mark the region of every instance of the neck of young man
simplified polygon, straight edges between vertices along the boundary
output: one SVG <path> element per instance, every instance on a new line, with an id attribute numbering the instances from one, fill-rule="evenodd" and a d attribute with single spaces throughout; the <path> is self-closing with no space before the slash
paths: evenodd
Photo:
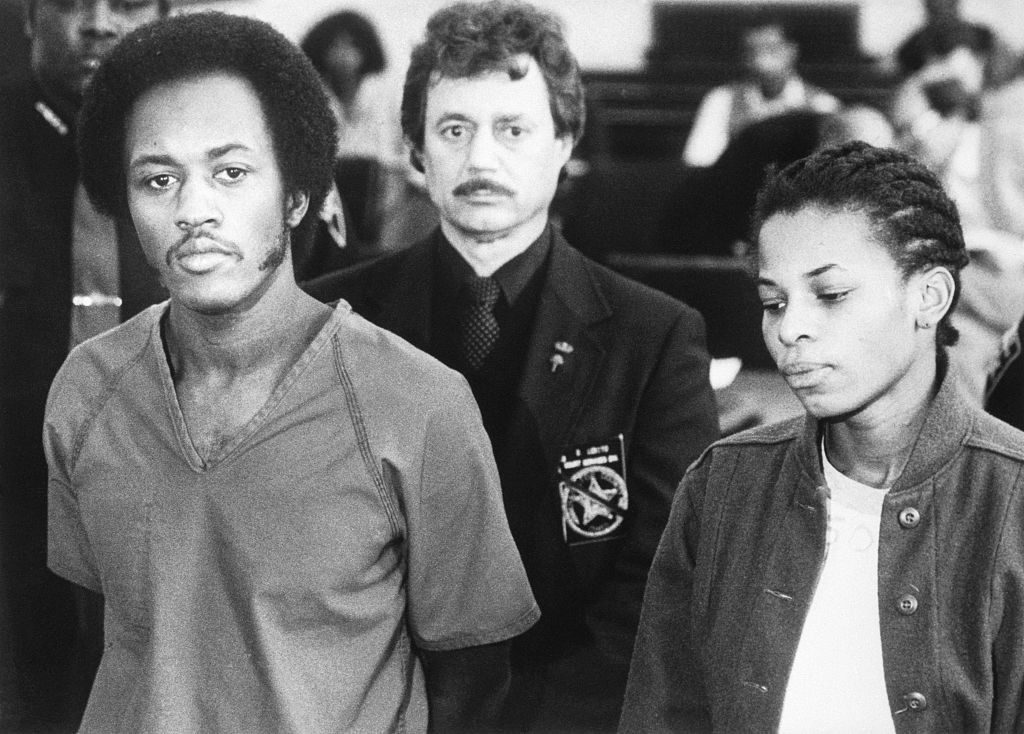
<path id="1" fill-rule="evenodd" d="M 226 313 L 211 314 L 198 312 L 176 301 L 172 295 L 165 337 L 167 350 L 175 380 L 205 376 L 229 380 L 268 370 L 278 372 L 291 365 L 330 318 L 332 309 L 304 293 L 296 284 L 289 268 L 280 267 L 275 282 L 251 303 Z"/>
<path id="2" fill-rule="evenodd" d="M 510 229 L 491 232 L 476 232 L 462 229 L 445 219 L 441 219 L 441 229 L 448 241 L 469 265 L 477 276 L 488 277 L 492 275 L 503 265 L 529 248 L 541 235 L 548 223 L 548 216 L 546 208 L 542 213 Z"/>
<path id="3" fill-rule="evenodd" d="M 918 365 L 914 378 L 903 381 L 898 390 L 884 401 L 878 401 L 868 409 L 842 420 L 825 423 L 825 447 L 830 463 L 843 474 L 863 484 L 886 490 L 895 483 L 907 465 L 910 455 L 924 424 L 927 413 L 938 387 L 938 372 L 936 364 L 932 362 Z"/>

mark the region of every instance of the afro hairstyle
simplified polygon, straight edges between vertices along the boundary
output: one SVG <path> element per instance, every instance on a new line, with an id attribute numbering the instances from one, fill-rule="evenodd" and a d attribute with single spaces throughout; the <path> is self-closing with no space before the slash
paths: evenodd
<path id="1" fill-rule="evenodd" d="M 200 12 L 161 19 L 137 28 L 118 43 L 105 58 L 86 91 L 78 126 L 78 147 L 83 183 L 91 200 L 100 211 L 116 217 L 128 217 L 125 149 L 127 122 L 138 97 L 158 85 L 220 73 L 234 74 L 252 84 L 264 112 L 286 192 L 305 192 L 309 198 L 308 211 L 301 226 L 305 229 L 316 217 L 332 183 L 337 126 L 318 75 L 301 50 L 264 21 L 217 12 Z"/>

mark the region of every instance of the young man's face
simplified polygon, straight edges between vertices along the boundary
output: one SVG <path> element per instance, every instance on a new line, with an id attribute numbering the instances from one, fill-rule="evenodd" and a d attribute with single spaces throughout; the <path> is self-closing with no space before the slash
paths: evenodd
<path id="1" fill-rule="evenodd" d="M 122 37 L 135 28 L 160 16 L 157 0 L 37 0 L 29 15 L 26 31 L 31 41 L 31 58 L 33 71 L 42 86 L 58 105 L 64 107 L 66 113 L 76 111 L 80 105 L 83 91 L 104 56 Z"/>
<path id="2" fill-rule="evenodd" d="M 422 161 L 428 190 L 445 226 L 475 241 L 492 241 L 526 229 L 542 229 L 558 182 L 559 172 L 571 154 L 572 140 L 570 135 L 557 136 L 551 113 L 547 85 L 533 58 L 523 57 L 530 64 L 526 76 L 513 81 L 506 72 L 489 72 L 472 78 L 441 78 L 432 82 L 427 93 Z"/>
<path id="3" fill-rule="evenodd" d="M 743 38 L 743 61 L 752 77 L 758 82 L 766 87 L 781 91 L 781 88 L 793 73 L 796 56 L 795 46 L 786 39 L 781 30 L 775 26 L 767 26 L 760 28 L 751 28 L 746 31 Z"/>
<path id="4" fill-rule="evenodd" d="M 300 222 L 309 202 L 305 194 L 287 195 L 274 152 L 272 137 L 259 100 L 250 83 L 234 75 L 218 74 L 180 80 L 154 87 L 137 100 L 128 118 L 125 152 L 129 209 L 145 253 L 177 303 L 197 312 L 212 315 L 241 312 L 253 306 L 280 278 L 291 277 L 290 269 L 278 267 L 290 260 L 288 231 Z"/>

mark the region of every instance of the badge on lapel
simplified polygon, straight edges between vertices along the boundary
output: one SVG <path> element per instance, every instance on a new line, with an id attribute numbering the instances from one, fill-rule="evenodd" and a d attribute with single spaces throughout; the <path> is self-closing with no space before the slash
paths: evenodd
<path id="1" fill-rule="evenodd" d="M 567 355 L 573 354 L 574 348 L 569 342 L 563 341 L 556 341 L 554 345 L 555 352 L 548 358 L 551 365 L 551 372 L 556 372 L 561 366 L 565 364 Z"/>
<path id="2" fill-rule="evenodd" d="M 563 531 L 564 540 L 571 545 L 613 539 L 623 524 L 628 508 L 628 492 L 625 477 L 624 441 L 622 433 L 604 442 L 574 447 L 565 451 L 560 458 L 558 467 Z"/>

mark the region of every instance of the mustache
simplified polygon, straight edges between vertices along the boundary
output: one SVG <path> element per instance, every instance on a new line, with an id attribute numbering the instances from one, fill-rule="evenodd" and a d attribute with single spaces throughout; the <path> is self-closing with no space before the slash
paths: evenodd
<path id="1" fill-rule="evenodd" d="M 241 249 L 237 243 L 220 237 L 205 228 L 199 227 L 195 228 L 187 228 L 182 235 L 168 250 L 165 256 L 166 263 L 169 267 L 173 260 L 194 254 L 214 252 L 234 256 L 242 260 Z M 199 240 L 204 240 L 200 245 Z"/>
<path id="2" fill-rule="evenodd" d="M 510 189 L 490 179 L 481 177 L 475 177 L 464 182 L 455 187 L 453 194 L 457 196 L 467 196 L 481 190 L 503 195 L 510 197 L 514 197 L 514 192 Z"/>

